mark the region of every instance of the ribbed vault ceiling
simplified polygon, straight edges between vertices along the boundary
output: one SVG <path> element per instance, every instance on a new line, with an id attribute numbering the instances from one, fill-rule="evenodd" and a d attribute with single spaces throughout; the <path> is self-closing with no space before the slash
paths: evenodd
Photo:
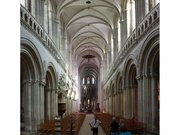
<path id="1" fill-rule="evenodd" d="M 70 42 L 69 44 L 69 48 L 70 48 L 73 55 L 74 61 L 81 71 L 82 70 L 84 69 L 84 75 L 88 73 L 91 74 L 96 74 L 96 76 L 101 63 L 104 59 L 104 57 L 106 50 L 111 46 L 108 46 L 109 35 L 113 33 L 113 30 L 114 26 L 113 26 L 115 18 L 119 18 L 120 14 L 121 6 L 119 6 L 123 4 L 121 0 L 57 0 L 53 1 L 56 2 L 58 6 L 57 7 L 59 17 L 63 19 L 66 31 Z M 91 58 L 87 58 L 88 55 L 94 56 Z M 91 65 L 92 66 L 87 66 L 87 65 Z M 83 66 L 84 68 L 81 67 Z"/>

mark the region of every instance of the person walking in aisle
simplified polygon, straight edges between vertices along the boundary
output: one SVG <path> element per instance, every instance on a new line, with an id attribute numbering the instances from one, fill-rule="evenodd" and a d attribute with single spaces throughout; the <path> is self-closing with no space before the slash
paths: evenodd
<path id="1" fill-rule="evenodd" d="M 90 127 L 91 127 L 92 132 L 93 130 L 93 135 L 98 135 L 98 127 L 99 127 L 101 123 L 100 119 L 99 121 L 95 115 L 94 114 L 94 119 L 89 122 Z"/>
<path id="2" fill-rule="evenodd" d="M 119 130 L 118 132 L 119 126 L 118 121 L 117 123 L 115 116 L 114 118 L 113 116 L 112 121 L 110 125 L 111 129 L 111 135 L 118 135 L 118 134 Z"/>

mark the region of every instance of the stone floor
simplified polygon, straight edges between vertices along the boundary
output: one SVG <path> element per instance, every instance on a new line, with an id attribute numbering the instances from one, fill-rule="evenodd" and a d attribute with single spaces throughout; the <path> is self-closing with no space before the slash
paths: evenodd
<path id="1" fill-rule="evenodd" d="M 89 125 L 89 123 L 94 117 L 94 115 L 92 114 L 86 114 L 86 116 L 82 125 L 78 134 L 79 135 L 92 135 L 92 133 L 91 129 Z M 98 135 L 105 135 L 105 134 L 101 126 L 99 127 L 99 131 Z"/>

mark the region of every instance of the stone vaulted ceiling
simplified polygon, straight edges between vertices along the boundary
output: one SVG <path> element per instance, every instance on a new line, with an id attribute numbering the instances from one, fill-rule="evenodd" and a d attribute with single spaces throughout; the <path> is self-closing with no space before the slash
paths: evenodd
<path id="1" fill-rule="evenodd" d="M 99 69 L 100 65 L 104 59 L 105 53 L 110 47 L 108 43 L 109 41 L 108 42 L 109 35 L 113 34 L 114 22 L 114 18 L 119 18 L 120 14 L 121 5 L 124 3 L 120 0 L 56 0 L 57 6 L 58 13 L 60 18 L 64 21 L 65 30 L 67 33 L 69 42 L 68 44 L 72 54 L 73 54 L 74 61 L 79 68 L 80 69 L 87 73 L 88 72 L 92 74 L 96 74 L 98 69 Z"/>

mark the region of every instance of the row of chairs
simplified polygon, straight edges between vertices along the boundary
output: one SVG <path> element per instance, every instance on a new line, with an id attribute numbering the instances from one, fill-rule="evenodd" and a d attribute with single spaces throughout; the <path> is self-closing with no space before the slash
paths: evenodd
<path id="1" fill-rule="evenodd" d="M 85 114 L 83 113 L 75 113 L 68 115 L 61 119 L 60 124 L 61 122 L 61 131 L 60 129 L 61 135 L 71 135 L 69 134 L 77 135 L 84 120 L 85 116 Z M 48 120 L 50 121 L 45 121 L 45 122 L 40 124 L 38 127 L 38 133 L 43 134 L 43 133 L 46 134 L 55 134 L 55 120 Z"/>
<path id="2" fill-rule="evenodd" d="M 74 113 L 68 116 L 63 119 L 62 118 L 61 125 L 61 134 L 64 135 L 68 135 L 70 134 L 77 135 L 83 122 L 85 117 L 85 113 Z"/>
<path id="3" fill-rule="evenodd" d="M 143 133 L 145 129 L 145 127 L 146 127 L 144 123 L 136 121 L 134 118 L 130 119 L 125 119 L 124 117 L 120 116 L 116 116 L 116 119 L 118 123 L 120 119 L 123 119 L 124 125 L 124 126 L 123 130 L 125 131 L 129 131 L 136 134 Z M 111 127 L 110 129 L 110 124 L 112 121 L 112 119 L 113 115 L 107 113 L 103 113 L 99 112 L 101 113 L 95 113 L 95 114 L 97 117 L 102 123 L 101 125 L 104 131 L 107 135 L 111 134 L 110 133 Z"/>
<path id="4" fill-rule="evenodd" d="M 107 113 L 96 113 L 94 114 L 101 122 L 101 126 L 106 134 L 107 135 L 110 133 L 110 124 L 112 120 L 112 115 L 111 115 Z"/>
<path id="5" fill-rule="evenodd" d="M 38 124 L 38 133 L 43 133 L 50 134 L 55 132 L 54 128 L 55 122 L 54 120 L 47 120 L 49 121 L 45 121 L 45 122 L 40 124 L 39 126 Z"/>

